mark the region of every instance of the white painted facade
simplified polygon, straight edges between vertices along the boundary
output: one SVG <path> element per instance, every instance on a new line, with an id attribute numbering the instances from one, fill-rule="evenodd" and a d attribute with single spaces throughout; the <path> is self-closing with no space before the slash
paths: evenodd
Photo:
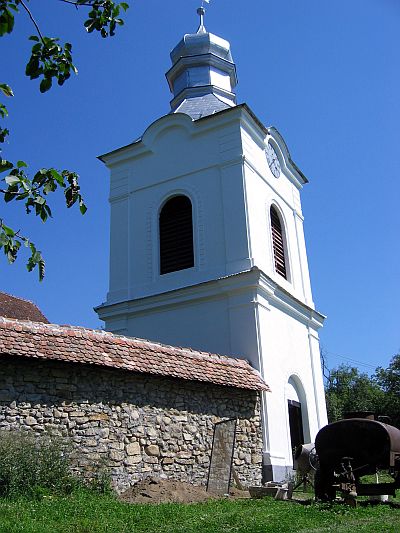
<path id="1" fill-rule="evenodd" d="M 106 302 L 96 309 L 108 331 L 223 354 L 247 358 L 260 373 L 273 391 L 263 396 L 264 478 L 283 479 L 292 465 L 292 457 L 287 400 L 294 400 L 301 404 L 305 442 L 310 442 L 327 420 L 319 352 L 318 330 L 325 318 L 315 310 L 312 298 L 303 227 L 300 192 L 306 180 L 291 160 L 285 142 L 274 128 L 266 129 L 246 105 L 238 105 L 197 120 L 183 113 L 175 113 L 162 117 L 150 126 L 139 141 L 105 155 L 101 158 L 110 170 L 111 237 L 110 284 Z M 161 275 L 159 265 L 159 213 L 165 202 L 178 193 L 191 199 L 193 214 L 194 267 Z M 278 210 L 283 228 L 288 276 L 287 281 L 275 271 L 270 216 L 271 204 Z M 268 141 L 275 148 L 282 170 L 279 179 L 273 176 L 267 163 L 264 150 Z"/>

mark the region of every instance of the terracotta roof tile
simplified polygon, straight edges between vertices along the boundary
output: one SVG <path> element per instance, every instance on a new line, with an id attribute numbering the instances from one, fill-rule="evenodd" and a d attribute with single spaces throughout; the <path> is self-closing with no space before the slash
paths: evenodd
<path id="1" fill-rule="evenodd" d="M 253 390 L 270 390 L 258 373 L 246 360 L 197 351 L 187 348 L 174 347 L 140 339 L 121 336 L 99 330 L 93 330 L 77 327 L 16 320 L 0 317 L 0 356 L 10 355 L 49 360 L 55 360 L 123 369 L 136 372 L 174 377 L 182 379 L 214 383 L 220 385 Z"/>
<path id="2" fill-rule="evenodd" d="M 2 292 L 0 292 L 0 316 L 4 316 L 9 318 L 13 318 L 23 320 L 30 320 L 38 322 L 48 323 L 47 319 L 40 310 L 33 302 Z"/>

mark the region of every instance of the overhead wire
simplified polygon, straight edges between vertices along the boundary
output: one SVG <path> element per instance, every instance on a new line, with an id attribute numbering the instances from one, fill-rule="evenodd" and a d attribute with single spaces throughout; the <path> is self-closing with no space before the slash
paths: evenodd
<path id="1" fill-rule="evenodd" d="M 325 350 L 325 354 L 334 356 L 342 359 L 355 364 L 375 369 L 378 368 L 374 365 L 357 360 L 349 357 Z"/>

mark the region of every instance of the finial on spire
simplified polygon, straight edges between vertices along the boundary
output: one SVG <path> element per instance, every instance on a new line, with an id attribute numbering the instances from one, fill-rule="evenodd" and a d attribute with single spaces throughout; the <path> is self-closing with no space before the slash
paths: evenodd
<path id="1" fill-rule="evenodd" d="M 204 24 L 204 20 L 205 10 L 203 6 L 203 2 L 202 1 L 202 6 L 197 9 L 197 14 L 199 15 L 200 19 L 200 23 L 197 33 L 206 33 L 206 30 Z"/>

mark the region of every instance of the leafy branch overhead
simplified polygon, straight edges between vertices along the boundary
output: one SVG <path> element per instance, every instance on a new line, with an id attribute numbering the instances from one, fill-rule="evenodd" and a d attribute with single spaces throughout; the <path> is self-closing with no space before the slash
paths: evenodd
<path id="1" fill-rule="evenodd" d="M 27 165 L 22 159 L 15 164 L 2 157 L 0 147 L 0 174 L 6 173 L 1 180 L 4 184 L 0 191 L 5 202 L 22 201 L 27 214 L 33 213 L 44 222 L 52 215 L 46 197 L 58 189 L 63 189 L 67 209 L 77 203 L 82 215 L 87 210 L 81 194 L 77 174 L 69 170 L 59 171 L 53 168 L 44 168 L 36 172 L 32 179 L 26 174 Z M 31 80 L 40 79 L 39 90 L 43 93 L 51 89 L 54 79 L 61 86 L 70 78 L 71 72 L 76 74 L 77 70 L 73 63 L 71 43 L 60 44 L 58 38 L 45 36 L 29 7 L 29 0 L 0 0 L 0 38 L 10 33 L 14 30 L 15 18 L 20 12 L 24 12 L 30 19 L 37 34 L 28 37 L 33 43 L 30 57 L 25 70 L 26 74 Z M 121 11 L 126 11 L 129 7 L 126 2 L 117 2 L 110 0 L 55 0 L 61 3 L 68 4 L 78 9 L 87 8 L 87 18 L 83 23 L 88 34 L 97 31 L 104 38 L 115 35 L 116 27 L 124 24 L 120 16 Z M 0 246 L 11 264 L 16 260 L 21 245 L 25 246 L 30 254 L 27 263 L 28 272 L 38 267 L 39 279 L 42 280 L 44 275 L 44 259 L 34 243 L 17 231 L 7 226 L 0 217 Z M 5 83 L 0 83 L 0 97 L 14 97 L 13 90 Z M 9 130 L 0 123 L 0 144 L 5 143 L 10 134 Z M 7 119 L 8 113 L 6 105 L 0 100 L 0 120 Z"/>

